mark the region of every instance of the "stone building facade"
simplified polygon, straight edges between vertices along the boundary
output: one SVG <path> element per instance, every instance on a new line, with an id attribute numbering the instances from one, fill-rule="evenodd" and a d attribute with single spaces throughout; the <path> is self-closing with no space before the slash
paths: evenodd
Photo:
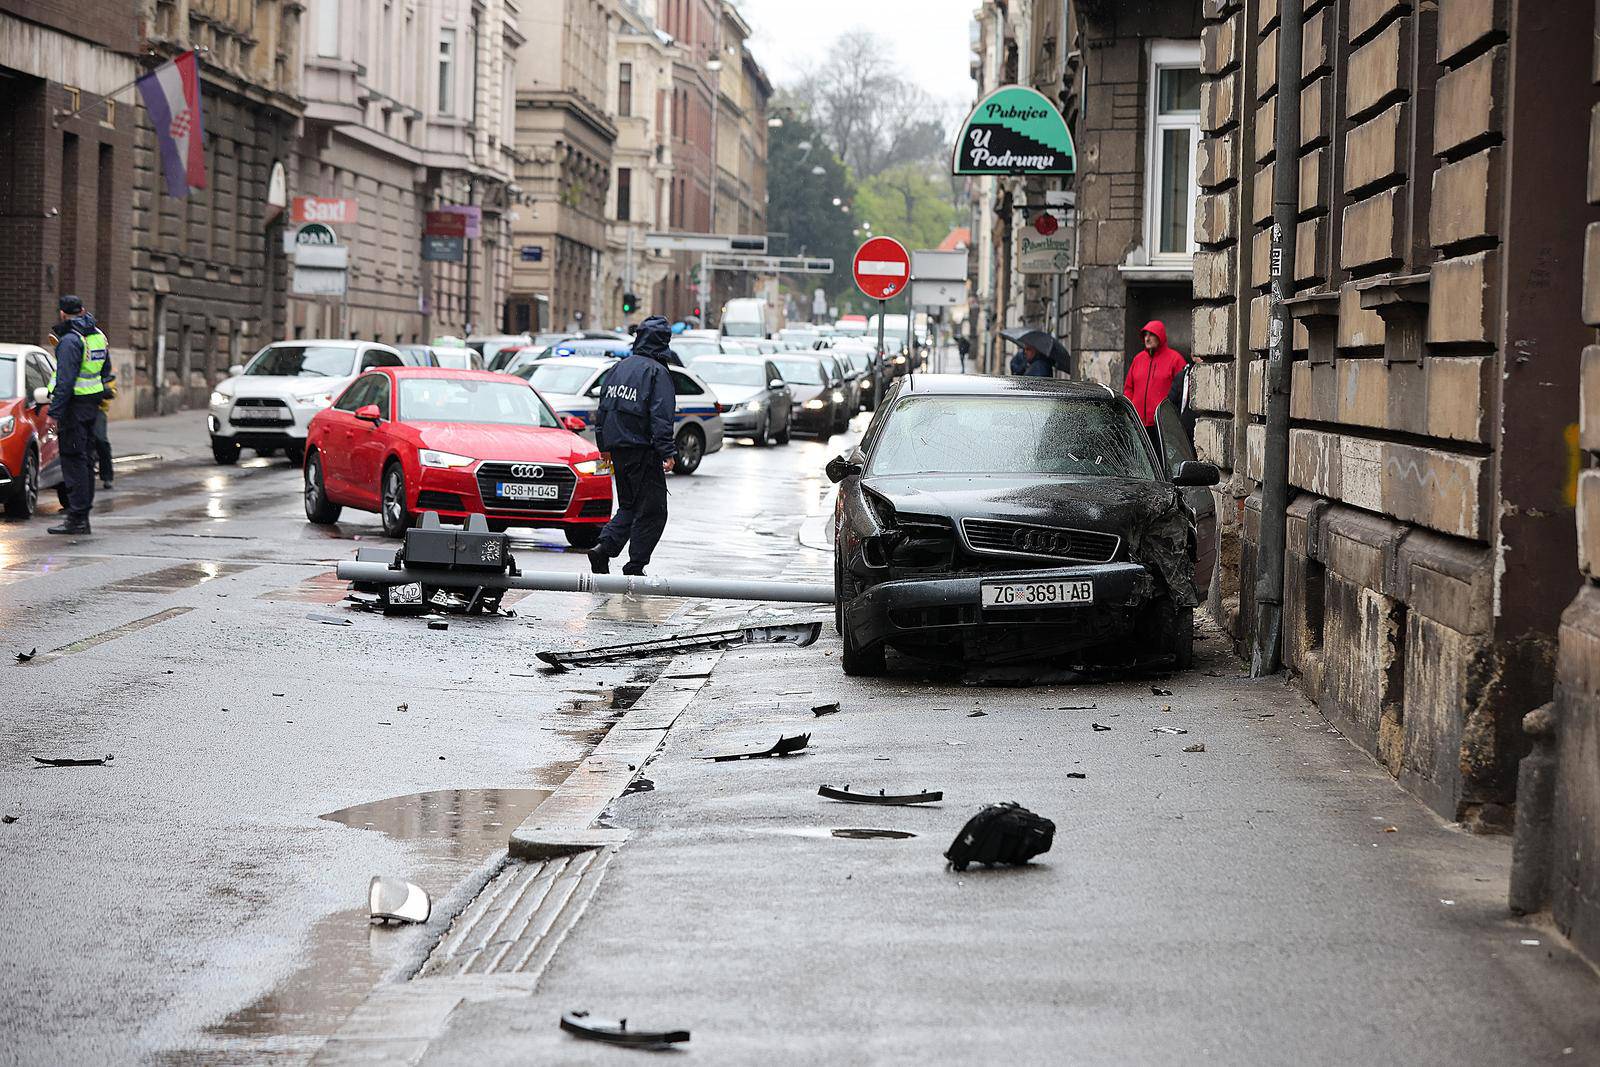
<path id="1" fill-rule="evenodd" d="M 1592 3 L 1518 0 L 1307 0 L 1297 85 L 1277 85 L 1278 0 L 1204 0 L 1203 67 L 1194 278 L 1194 352 L 1207 361 L 1194 372 L 1198 450 L 1225 470 L 1219 512 L 1228 519 L 1211 609 L 1244 649 L 1252 644 L 1265 432 L 1264 372 L 1273 168 L 1293 165 L 1298 175 L 1284 658 L 1324 713 L 1439 813 L 1478 830 L 1508 828 L 1519 761 L 1527 747 L 1521 719 L 1551 698 L 1560 614 L 1581 582 L 1572 569 L 1577 428 L 1559 400 L 1578 392 L 1578 353 L 1593 336 L 1578 319 L 1583 238 L 1584 168 L 1557 164 L 1549 146 L 1573 143 L 1589 125 Z M 1292 159 L 1278 159 L 1273 117 L 1287 94 L 1299 112 Z"/>
<path id="2" fill-rule="evenodd" d="M 517 67 L 515 127 L 516 181 L 521 191 L 513 231 L 518 254 L 513 266 L 507 318 L 510 329 L 543 331 L 601 326 L 604 302 L 600 279 L 607 243 L 607 205 L 617 127 L 607 105 L 617 0 L 521 0 L 519 22 L 524 38 L 539 43 L 539 59 Z"/>
<path id="3" fill-rule="evenodd" d="M 715 195 L 711 231 L 722 234 L 763 235 L 767 232 L 766 176 L 768 103 L 772 95 L 771 83 L 746 46 L 752 30 L 732 2 L 721 0 L 718 33 L 714 44 L 719 66 L 712 74 L 717 95 L 714 116 Z M 746 272 L 711 272 L 706 322 L 715 322 L 728 298 L 765 296 L 773 307 L 778 304 L 776 278 Z"/>
<path id="4" fill-rule="evenodd" d="M 0 259 L 0 334 L 6 341 L 43 343 L 56 320 L 57 299 L 64 292 L 76 292 L 97 316 L 110 341 L 113 364 L 124 374 L 131 358 L 127 293 L 130 263 L 126 237 L 131 221 L 136 117 L 129 84 L 138 74 L 139 26 L 134 10 L 114 0 L 0 0 L 0 142 L 0 237 L 6 252 Z M 118 410 L 132 411 L 134 389 L 124 389 Z"/>
<path id="5" fill-rule="evenodd" d="M 670 99 L 674 168 L 668 214 L 668 229 L 703 234 L 712 231 L 715 178 L 715 132 L 719 78 L 709 65 L 719 57 L 720 0 L 667 0 L 661 11 L 661 27 L 680 45 L 674 62 L 672 95 Z M 699 257 L 687 252 L 672 255 L 673 267 L 664 314 L 676 320 L 699 313 L 702 320 L 714 311 L 700 288 Z"/>
<path id="6" fill-rule="evenodd" d="M 156 414 L 206 404 L 213 384 L 266 343 L 283 335 L 286 291 L 285 261 L 267 188 L 274 164 L 290 164 L 299 116 L 300 23 L 298 5 L 278 0 L 231 3 L 221 0 L 144 0 L 139 9 L 146 44 L 163 59 L 198 48 L 207 185 L 180 199 L 166 194 L 156 135 L 141 99 L 133 108 L 138 117 L 134 171 L 131 290 L 128 297 L 137 414 Z"/>

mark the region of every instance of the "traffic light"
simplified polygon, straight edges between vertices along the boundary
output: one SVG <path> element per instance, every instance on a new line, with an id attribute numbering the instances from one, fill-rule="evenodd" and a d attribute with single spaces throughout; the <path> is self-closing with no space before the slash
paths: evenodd
<path id="1" fill-rule="evenodd" d="M 625 315 L 631 315 L 637 310 L 639 302 L 639 297 L 635 294 L 631 292 L 625 292 L 622 296 L 622 310 Z"/>
<path id="2" fill-rule="evenodd" d="M 701 315 L 701 308 L 698 304 L 693 307 L 692 315 L 698 319 Z"/>

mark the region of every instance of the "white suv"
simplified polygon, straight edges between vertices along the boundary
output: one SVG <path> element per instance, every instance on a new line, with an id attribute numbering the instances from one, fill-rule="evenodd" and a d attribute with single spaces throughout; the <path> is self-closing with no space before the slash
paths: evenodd
<path id="1" fill-rule="evenodd" d="M 308 339 L 276 342 L 263 348 L 246 366 L 232 368 L 233 376 L 218 384 L 211 395 L 208 423 L 214 459 L 221 464 L 234 464 L 245 446 L 265 456 L 282 447 L 291 464 L 303 464 L 306 437 L 311 417 L 324 408 L 358 375 L 373 367 L 404 366 L 402 355 L 390 346 L 368 341 L 335 339 Z"/>

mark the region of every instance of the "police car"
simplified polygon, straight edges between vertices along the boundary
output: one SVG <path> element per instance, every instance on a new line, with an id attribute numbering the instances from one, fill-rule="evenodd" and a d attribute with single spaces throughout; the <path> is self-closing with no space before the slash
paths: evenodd
<path id="1" fill-rule="evenodd" d="M 586 425 L 583 435 L 590 440 L 594 439 L 593 420 L 606 371 L 620 360 L 609 356 L 549 355 L 513 372 L 531 383 L 559 415 L 580 417 Z M 720 450 L 723 443 L 723 409 L 710 386 L 690 369 L 669 367 L 676 393 L 675 441 L 679 454 L 674 473 L 686 475 L 694 473 L 706 454 Z"/>

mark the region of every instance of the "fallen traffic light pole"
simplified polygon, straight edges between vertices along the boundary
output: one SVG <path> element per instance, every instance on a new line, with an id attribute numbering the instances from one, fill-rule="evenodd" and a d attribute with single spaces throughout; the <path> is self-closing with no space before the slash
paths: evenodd
<path id="1" fill-rule="evenodd" d="M 604 575 L 570 572 L 487 573 L 430 567 L 394 566 L 379 562 L 345 561 L 337 565 L 339 579 L 384 586 L 417 583 L 431 587 L 535 590 L 565 592 L 827 604 L 835 602 L 832 584 L 760 580 L 733 580 L 698 578 Z"/>

